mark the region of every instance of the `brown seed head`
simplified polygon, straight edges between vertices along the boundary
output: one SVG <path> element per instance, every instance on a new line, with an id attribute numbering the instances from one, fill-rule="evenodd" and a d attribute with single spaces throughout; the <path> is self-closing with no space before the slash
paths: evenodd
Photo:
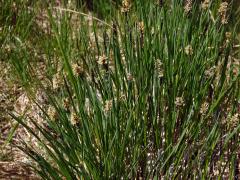
<path id="1" fill-rule="evenodd" d="M 69 98 L 65 98 L 63 101 L 64 108 L 67 110 L 71 109 L 70 108 L 70 102 Z"/>
<path id="2" fill-rule="evenodd" d="M 231 32 L 227 32 L 225 33 L 226 39 L 230 40 L 228 39 L 231 39 L 232 33 Z"/>
<path id="3" fill-rule="evenodd" d="M 125 13 L 128 12 L 129 12 L 130 8 L 130 4 L 129 0 L 124 0 L 122 1 L 122 5 L 121 12 Z"/>
<path id="4" fill-rule="evenodd" d="M 222 2 L 220 5 L 219 9 L 218 10 L 219 14 L 221 15 L 226 13 L 227 12 L 228 4 L 227 2 Z"/>
<path id="5" fill-rule="evenodd" d="M 193 53 L 193 49 L 191 45 L 189 45 L 185 47 L 185 53 L 188 55 L 192 55 Z"/>
<path id="6" fill-rule="evenodd" d="M 186 105 L 184 103 L 183 97 L 177 97 L 175 101 L 175 105 L 179 107 Z"/>
<path id="7" fill-rule="evenodd" d="M 73 64 L 72 68 L 73 70 L 74 75 L 77 76 L 84 76 L 84 70 L 81 66 L 77 64 Z"/>
<path id="8" fill-rule="evenodd" d="M 213 76 L 215 74 L 216 70 L 216 66 L 212 66 L 211 68 L 206 70 L 204 74 L 206 75 L 204 76 L 207 76 L 209 78 Z"/>
<path id="9" fill-rule="evenodd" d="M 134 79 L 131 73 L 128 73 L 127 76 L 127 80 L 129 81 L 133 81 Z"/>
<path id="10" fill-rule="evenodd" d="M 105 112 L 109 112 L 111 110 L 112 106 L 112 100 L 107 100 L 105 103 L 104 110 Z"/>
<path id="11" fill-rule="evenodd" d="M 54 91 L 55 90 L 58 89 L 63 85 L 63 79 L 60 73 L 59 72 L 57 73 L 53 76 L 52 82 Z"/>
<path id="12" fill-rule="evenodd" d="M 138 28 L 140 32 L 144 32 L 144 22 L 142 21 L 138 23 Z"/>
<path id="13" fill-rule="evenodd" d="M 228 3 L 226 2 L 222 2 L 224 3 L 221 3 L 219 8 L 218 11 L 219 14 L 221 18 L 221 23 L 223 24 L 227 24 L 228 22 L 227 15 Z"/>
<path id="14" fill-rule="evenodd" d="M 56 109 L 52 106 L 51 105 L 48 109 L 47 113 L 51 120 L 55 121 L 58 117 L 58 115 Z"/>
<path id="15" fill-rule="evenodd" d="M 209 107 L 209 103 L 208 102 L 204 102 L 201 106 L 200 110 L 200 114 L 205 115 L 206 115 L 207 112 Z"/>
<path id="16" fill-rule="evenodd" d="M 160 59 L 157 59 L 155 63 L 155 67 L 159 78 L 163 77 L 164 76 L 163 65 L 163 64 Z"/>
<path id="17" fill-rule="evenodd" d="M 71 115 L 70 119 L 71 123 L 73 126 L 77 125 L 80 121 L 78 115 L 76 113 L 72 112 Z"/>
<path id="18" fill-rule="evenodd" d="M 104 55 L 102 56 L 97 57 L 98 61 L 96 62 L 101 65 L 107 65 L 107 60 L 108 58 Z"/>
<path id="19" fill-rule="evenodd" d="M 184 10 L 185 14 L 189 14 L 192 9 L 192 0 L 186 0 L 185 3 Z"/>
<path id="20" fill-rule="evenodd" d="M 2 49 L 4 49 L 6 53 L 10 53 L 12 51 L 12 47 L 8 44 Z"/>
<path id="21" fill-rule="evenodd" d="M 209 2 L 210 4 L 209 0 L 204 0 L 206 1 L 202 2 L 201 7 L 204 11 L 205 10 L 209 8 Z"/>
<path id="22" fill-rule="evenodd" d="M 13 2 L 12 5 L 12 11 L 15 12 L 17 11 L 17 6 L 15 2 Z"/>
<path id="23" fill-rule="evenodd" d="M 229 120 L 229 125 L 232 127 L 230 128 L 234 128 L 239 125 L 240 121 L 240 117 L 238 113 L 234 114 Z"/>

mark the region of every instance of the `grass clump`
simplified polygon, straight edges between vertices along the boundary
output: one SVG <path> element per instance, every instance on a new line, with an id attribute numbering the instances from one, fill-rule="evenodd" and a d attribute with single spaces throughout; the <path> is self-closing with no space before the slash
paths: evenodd
<path id="1" fill-rule="evenodd" d="M 24 141 L 17 147 L 22 150 L 35 162 L 31 164 L 41 178 L 52 179 L 127 179 L 140 178 L 149 179 L 161 177 L 169 179 L 176 178 L 190 179 L 227 176 L 232 179 L 237 173 L 239 138 L 239 65 L 233 49 L 235 32 L 230 32 L 226 23 L 228 16 L 229 4 L 219 4 L 210 3 L 205 6 L 189 2 L 184 4 L 179 1 L 175 1 L 163 4 L 150 1 L 124 1 L 121 7 L 112 11 L 112 21 L 104 21 L 90 15 L 75 12 L 65 8 L 49 7 L 46 12 L 49 31 L 43 32 L 41 36 L 34 37 L 36 41 L 36 57 L 31 55 L 24 37 L 34 31 L 19 34 L 14 38 L 26 44 L 22 44 L 14 41 L 16 48 L 10 55 L 10 60 L 18 75 L 31 96 L 39 89 L 47 94 L 48 103 L 44 107 L 33 98 L 41 110 L 43 123 L 39 123 L 30 117 L 22 118 L 12 114 L 14 118 L 30 132 L 36 139 L 38 146 L 34 147 Z M 40 60 L 44 61 L 44 74 L 42 78 L 38 76 Z M 45 57 L 40 59 L 37 53 L 43 53 Z M 31 27 L 37 22 L 32 21 Z"/>

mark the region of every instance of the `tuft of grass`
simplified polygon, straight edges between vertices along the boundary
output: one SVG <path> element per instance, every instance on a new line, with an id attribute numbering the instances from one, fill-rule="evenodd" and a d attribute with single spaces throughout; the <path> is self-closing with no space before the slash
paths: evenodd
<path id="1" fill-rule="evenodd" d="M 32 134 L 39 145 L 35 147 L 23 141 L 17 147 L 23 151 L 35 162 L 30 164 L 43 179 L 127 179 L 142 178 L 146 179 L 161 178 L 172 179 L 176 178 L 191 179 L 200 179 L 222 177 L 227 174 L 230 179 L 237 174 L 237 166 L 239 162 L 239 103 L 240 99 L 239 84 L 239 66 L 234 48 L 235 32 L 229 30 L 224 18 L 228 18 L 229 8 L 219 10 L 219 4 L 210 3 L 204 10 L 200 4 L 184 4 L 179 1 L 173 1 L 160 5 L 152 1 L 124 1 L 121 7 L 111 10 L 111 20 L 106 21 L 94 15 L 88 15 L 63 8 L 49 6 L 45 12 L 48 31 L 33 36 L 34 32 L 42 30 L 36 21 L 39 11 L 34 12 L 35 17 L 31 18 L 25 13 L 25 9 L 19 10 L 23 17 L 17 19 L 14 35 L 9 34 L 10 39 L 4 43 L 12 43 L 14 47 L 9 54 L 9 60 L 14 68 L 18 78 L 28 91 L 30 96 L 34 98 L 34 94 L 39 88 L 47 94 L 48 103 L 46 108 L 33 99 L 41 110 L 44 123 L 40 123 L 30 117 L 22 118 L 10 113 L 12 117 Z M 103 4 L 99 4 L 99 11 L 104 12 L 106 8 Z M 44 64 L 44 71 L 38 68 L 42 60 Z M 34 8 L 38 9 L 40 5 L 36 4 Z M 4 9 L 10 7 L 9 3 Z"/>

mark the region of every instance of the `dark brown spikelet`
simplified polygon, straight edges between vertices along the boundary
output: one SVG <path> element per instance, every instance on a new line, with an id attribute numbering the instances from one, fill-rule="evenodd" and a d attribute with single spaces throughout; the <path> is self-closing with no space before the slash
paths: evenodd
<path id="1" fill-rule="evenodd" d="M 159 0 L 159 6 L 162 7 L 163 7 L 163 0 Z"/>
<path id="2" fill-rule="evenodd" d="M 117 24 L 115 20 L 113 23 L 112 33 L 113 32 L 114 37 L 117 37 L 118 34 L 117 29 Z"/>
<path id="3" fill-rule="evenodd" d="M 86 5 L 88 10 L 93 11 L 93 0 L 86 0 Z"/>

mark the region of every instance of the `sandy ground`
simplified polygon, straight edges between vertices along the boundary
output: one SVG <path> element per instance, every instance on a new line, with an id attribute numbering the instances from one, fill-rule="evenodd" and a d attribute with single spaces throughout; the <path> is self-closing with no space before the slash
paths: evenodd
<path id="1" fill-rule="evenodd" d="M 8 136 L 11 131 L 11 128 L 16 122 L 9 117 L 7 113 L 8 112 L 13 110 L 16 103 L 18 99 L 22 96 L 22 92 L 21 88 L 17 84 L 12 82 L 10 78 L 10 72 L 9 65 L 5 62 L 0 62 L 0 180 L 3 179 L 37 179 L 33 172 L 24 164 L 27 160 L 27 157 L 19 150 L 9 143 L 5 143 Z M 19 127 L 14 135 L 14 138 L 12 139 L 12 143 L 17 143 L 19 139 L 25 132 L 22 127 Z"/>

